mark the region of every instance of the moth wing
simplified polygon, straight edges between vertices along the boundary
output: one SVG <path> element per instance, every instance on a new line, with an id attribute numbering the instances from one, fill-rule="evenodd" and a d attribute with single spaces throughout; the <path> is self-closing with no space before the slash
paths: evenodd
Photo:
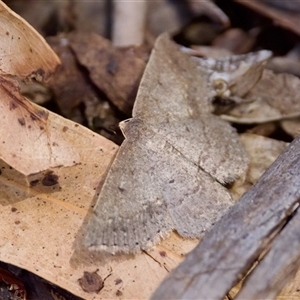
<path id="1" fill-rule="evenodd" d="M 137 252 L 141 250 L 150 248 L 159 241 L 161 237 L 165 237 L 173 228 L 172 222 L 162 193 L 159 187 L 160 183 L 160 179 L 159 174 L 161 170 L 161 163 L 164 158 L 161 155 L 161 151 L 157 148 L 160 141 L 156 141 L 155 133 L 148 128 L 141 128 L 142 124 L 132 119 L 130 124 L 126 124 L 127 129 L 125 133 L 126 137 L 109 171 L 101 191 L 95 208 L 88 225 L 85 243 L 90 249 L 103 250 L 110 252 Z"/>
<path id="2" fill-rule="evenodd" d="M 94 211 L 88 225 L 85 243 L 90 249 L 103 250 L 110 252 L 137 252 L 141 250 L 150 248 L 160 241 L 161 237 L 165 237 L 174 228 L 182 235 L 188 237 L 198 237 L 211 226 L 232 203 L 231 198 L 228 191 L 167 141 L 165 136 L 155 132 L 154 127 L 137 119 L 132 119 L 126 124 L 124 132 L 126 137 L 108 174 L 100 194 Z"/>
<path id="3" fill-rule="evenodd" d="M 169 124 L 169 128 L 166 124 L 163 124 L 164 134 L 156 137 L 159 139 L 164 137 L 165 139 L 162 151 L 163 153 L 160 165 L 161 171 L 157 176 L 159 179 L 159 184 L 173 221 L 174 227 L 181 236 L 186 237 L 201 237 L 225 212 L 233 203 L 229 191 L 199 165 L 198 164 L 201 159 L 205 159 L 207 153 L 211 150 L 209 145 L 206 145 L 206 152 L 203 145 L 198 144 L 198 149 L 192 149 L 193 154 L 195 150 L 198 155 L 198 160 L 196 163 L 189 154 L 179 149 L 180 142 L 186 142 L 186 150 L 193 143 L 186 131 L 182 131 L 184 125 L 194 125 L 189 133 L 194 129 L 194 140 L 198 141 L 196 133 L 205 135 L 205 134 L 196 130 L 197 120 L 192 124 L 189 122 L 179 122 L 175 125 L 181 128 L 174 128 L 174 124 Z M 177 132 L 177 139 L 172 139 L 173 129 Z M 216 163 L 219 163 L 218 158 L 216 158 Z"/>
<path id="4" fill-rule="evenodd" d="M 161 124 L 157 129 L 157 133 L 164 137 L 168 142 L 184 156 L 198 167 L 221 183 L 231 183 L 240 176 L 244 174 L 247 170 L 249 161 L 248 156 L 238 137 L 237 131 L 227 123 L 216 116 L 208 114 L 204 114 L 198 119 L 185 119 L 172 123 Z"/>
<path id="5" fill-rule="evenodd" d="M 180 51 L 180 47 L 175 42 L 171 41 L 168 34 L 161 34 L 157 39 L 139 87 L 136 101 L 133 110 L 133 116 L 152 124 L 164 122 L 171 122 L 176 121 L 181 118 L 188 118 L 192 116 L 197 116 L 201 113 L 210 111 L 211 107 L 210 102 L 210 90 L 207 84 L 208 74 L 198 68 L 198 63 L 187 54 Z"/>

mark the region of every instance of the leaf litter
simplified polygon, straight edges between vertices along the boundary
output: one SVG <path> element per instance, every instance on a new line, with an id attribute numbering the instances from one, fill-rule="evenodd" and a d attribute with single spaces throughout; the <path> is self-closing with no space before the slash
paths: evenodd
<path id="1" fill-rule="evenodd" d="M 196 244 L 198 240 L 188 240 L 184 241 L 176 234 L 172 233 L 169 239 L 165 240 L 152 251 L 147 252 L 147 254 L 143 253 L 135 256 L 134 260 L 127 264 L 125 262 L 128 258 L 132 259 L 132 257 L 124 257 L 124 262 L 121 255 L 118 262 L 123 261 L 122 266 L 118 270 L 118 264 L 114 265 L 114 260 L 110 256 L 108 260 L 113 266 L 116 273 L 111 281 L 107 280 L 106 287 L 101 292 L 101 297 L 105 296 L 110 297 L 122 296 L 125 297 L 138 297 L 142 296 L 149 297 L 152 287 L 157 285 L 158 280 L 149 282 L 148 279 L 153 278 L 153 274 L 158 277 L 163 277 L 165 273 L 162 274 L 162 269 L 166 268 L 168 272 L 175 266 L 176 266 L 181 258 L 177 257 L 183 255 L 192 249 Z M 20 265 L 37 273 L 48 279 L 61 285 L 70 290 L 74 293 L 87 298 L 85 299 L 98 297 L 98 295 L 91 295 L 83 294 L 74 283 L 75 276 L 71 278 L 71 281 L 68 280 L 61 282 L 59 277 L 54 279 L 53 274 L 60 268 L 56 268 L 50 275 L 47 271 L 47 265 L 44 264 L 44 259 L 48 255 L 44 253 L 37 257 L 37 263 L 32 266 L 30 260 L 34 257 L 35 259 L 35 253 L 31 252 L 32 254 L 27 257 Z M 101 275 L 102 279 L 106 275 L 105 268 L 110 269 L 105 265 L 101 264 L 101 258 L 103 261 L 103 257 L 99 258 L 97 253 L 92 253 L 93 257 L 82 249 L 81 248 L 82 253 L 81 257 L 76 250 L 70 261 L 72 266 L 72 267 L 79 268 L 77 279 L 81 277 L 87 269 L 91 273 L 95 272 L 95 264 L 99 263 Z M 19 199 L 13 202 L 18 204 L 18 200 L 22 202 L 28 197 L 28 188 L 23 185 L 22 181 L 18 181 L 18 175 L 10 173 L 14 171 L 4 164 L 2 170 L 4 175 L 2 179 L 6 178 L 16 178 L 17 186 L 21 188 L 16 193 L 12 189 L 6 190 L 6 194 L 3 198 L 4 203 L 11 203 L 11 201 L 7 201 L 7 199 Z M 44 187 L 41 180 L 37 179 L 38 180 L 33 179 L 29 182 L 35 182 L 35 189 L 39 190 L 39 194 L 40 192 L 48 194 L 51 190 L 54 193 L 58 193 L 60 188 L 64 187 L 63 179 L 65 174 L 64 168 L 61 169 L 64 171 L 58 171 L 54 173 L 58 178 L 58 182 L 52 186 Z M 73 195 L 71 191 L 67 196 L 76 198 L 74 191 L 78 195 L 82 193 L 80 187 L 85 177 L 88 180 L 92 180 L 92 178 L 83 176 L 79 181 L 75 181 Z M 142 271 L 135 272 L 134 265 L 138 265 L 139 261 L 143 267 L 152 264 L 152 272 L 146 272 L 144 277 L 141 277 Z M 36 221 L 33 217 L 32 226 L 41 226 L 40 232 L 43 232 L 43 236 L 47 236 L 47 222 L 41 224 L 40 220 Z M 115 286 L 115 282 L 119 282 L 120 278 L 119 274 L 123 278 L 122 282 L 126 284 L 117 290 L 113 289 Z M 153 265 L 153 260 L 147 260 L 147 256 L 152 257 L 161 264 L 159 268 L 155 269 Z M 144 289 L 143 294 L 139 293 L 137 296 L 136 292 L 137 288 L 140 292 L 140 288 L 146 281 L 150 286 Z M 25 228 L 21 229 L 27 233 L 21 239 L 30 240 L 33 238 L 32 232 L 26 232 Z M 64 259 L 66 264 L 68 264 L 71 251 L 65 251 Z M 96 185 L 96 179 L 95 180 L 94 184 L 86 198 L 91 199 L 91 195 L 93 194 Z M 69 228 L 67 223 L 63 225 L 56 223 L 52 220 L 52 222 L 59 228 Z M 18 252 L 15 256 L 12 252 L 11 262 L 15 264 L 14 259 L 18 262 Z M 94 177 L 95 176 L 99 175 L 98 181 L 103 181 L 105 175 L 99 174 L 95 171 Z M 72 242 L 66 238 L 66 241 L 61 241 L 61 244 L 68 246 Z M 30 208 L 28 208 L 24 205 L 22 207 L 24 215 L 28 213 Z M 58 230 L 48 236 L 54 237 L 62 232 L 62 230 Z M 46 241 L 39 241 L 40 245 L 46 248 L 48 240 Z M 18 209 L 12 205 L 11 212 L 19 213 Z M 55 262 L 55 256 L 51 254 L 48 261 Z M 93 165 L 89 165 L 83 172 L 91 171 Z M 86 267 L 80 268 L 82 266 L 88 265 L 88 260 L 93 267 L 92 268 Z M 122 267 L 126 269 L 130 275 L 122 273 Z M 68 206 L 66 202 L 65 208 L 70 211 L 73 206 Z M 134 278 L 135 283 L 129 283 L 129 278 Z M 54 201 L 57 206 L 60 202 L 55 201 L 55 197 L 50 200 Z M 62 260 L 60 261 L 62 268 L 66 268 Z M 19 225 L 20 220 L 15 220 L 15 225 Z M 6 248 L 8 251 L 15 247 L 11 246 Z M 72 128 L 70 131 L 74 130 L 70 123 L 67 128 Z M 24 248 L 22 253 L 24 253 L 30 249 Z M 60 124 L 64 124 L 65 120 L 57 122 Z M 110 154 L 110 162 L 114 155 L 115 154 Z M 82 220 L 82 215 L 76 217 Z M 79 155 L 81 156 L 83 152 L 78 151 Z M 9 215 L 9 210 L 4 212 Z M 85 158 L 81 158 L 83 164 Z M 84 184 L 84 191 L 87 186 Z M 117 149 L 116 147 L 113 151 L 114 153 Z M 93 157 L 97 159 L 97 154 Z M 76 165 L 72 169 L 74 168 L 76 173 Z M 25 195 L 21 192 L 25 190 Z M 43 214 L 39 215 L 42 219 Z M 74 271 L 71 267 L 71 272 L 75 272 Z M 12 181 L 8 179 L 8 183 Z M 146 262 L 144 266 L 142 262 Z M 76 138 L 77 132 L 74 135 Z M 87 141 L 85 139 L 84 145 Z M 61 129 L 66 127 L 62 126 Z M 210 92 L 207 89 L 206 92 Z M 78 203 L 80 202 L 78 198 Z"/>

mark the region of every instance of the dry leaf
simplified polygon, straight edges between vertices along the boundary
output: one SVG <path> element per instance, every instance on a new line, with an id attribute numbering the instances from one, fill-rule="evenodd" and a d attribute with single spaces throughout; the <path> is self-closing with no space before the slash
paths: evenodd
<path id="1" fill-rule="evenodd" d="M 300 63 L 298 55 L 296 56 L 298 57 L 292 57 L 287 56 L 281 57 L 275 57 L 271 59 L 270 60 L 267 65 L 267 68 L 275 72 L 276 73 L 287 73 L 300 77 Z"/>
<path id="2" fill-rule="evenodd" d="M 251 183 L 255 183 L 265 171 L 276 159 L 285 149 L 289 144 L 281 141 L 278 141 L 274 139 L 256 135 L 254 134 L 245 133 L 245 134 L 240 135 L 241 142 L 242 142 L 250 157 L 250 166 L 249 171 L 247 174 L 247 181 Z"/>
<path id="3" fill-rule="evenodd" d="M 55 124 L 51 124 L 48 118 L 48 112 L 31 104 L 28 100 L 21 96 L 18 84 L 12 77 L 17 77 L 23 79 L 29 79 L 34 77 L 38 80 L 45 80 L 52 74 L 59 64 L 59 59 L 39 34 L 25 21 L 13 12 L 4 4 L 0 1 L 0 19 L 2 32 L 0 42 L 1 51 L 0 65 L 1 125 L 1 129 L 0 133 L 2 138 L 0 149 L 0 157 L 12 167 L 27 175 L 46 170 L 51 167 L 62 166 L 60 165 L 70 166 L 79 162 L 79 156 L 61 136 L 60 132 L 56 131 Z"/>
<path id="4" fill-rule="evenodd" d="M 115 154 L 118 146 L 102 137 L 79 125 L 47 111 L 49 123 L 55 125 L 55 131 L 61 134 L 79 156 L 81 163 L 71 168 L 56 168 L 42 180 L 33 180 L 29 189 L 22 175 L 1 161 L 0 191 L 1 219 L 1 260 L 10 263 L 14 264 L 31 271 L 58 285 L 63 287 L 86 299 L 91 298 L 88 294 L 84 293 L 80 287 L 77 280 L 81 277 L 84 271 L 95 271 L 94 265 L 95 261 L 90 255 L 88 260 L 83 259 L 78 266 L 69 262 L 74 251 L 72 247 L 77 233 L 90 206 L 97 186 L 102 179 Z M 84 267 L 80 265 L 86 263 Z"/>
<path id="5" fill-rule="evenodd" d="M 105 93 L 113 104 L 121 111 L 128 115 L 131 115 L 131 111 L 138 87 L 145 67 L 148 55 L 147 50 L 142 47 L 131 47 L 117 48 L 112 46 L 110 41 L 94 33 L 89 34 L 80 32 L 74 34 L 69 39 L 70 44 L 80 63 L 89 70 L 91 80 L 92 80 L 97 87 Z"/>
<path id="6" fill-rule="evenodd" d="M 47 80 L 59 64 L 59 59 L 47 44 L 43 38 L 37 33 L 35 29 L 31 26 L 23 19 L 11 10 L 1 1 L 0 4 L 0 22 L 1 26 L 0 37 L 0 46 L 1 50 L 0 61 L 0 75 L 10 75 L 25 78 L 29 78 L 34 77 L 38 80 Z"/>
<path id="7" fill-rule="evenodd" d="M 300 87 L 300 79 L 297 77 L 290 74 L 275 74 L 269 70 L 263 70 L 260 80 L 257 83 L 243 98 L 244 101 L 222 116 L 222 118 L 231 121 L 241 123 L 259 123 L 300 116 L 300 97 L 298 91 Z"/>
<path id="8" fill-rule="evenodd" d="M 86 75 L 81 72 L 74 54 L 70 47 L 67 34 L 62 34 L 61 35 L 49 38 L 47 40 L 52 48 L 59 56 L 62 63 L 53 77 L 49 81 L 46 85 L 50 86 L 55 96 L 56 101 L 62 113 L 70 119 L 74 116 L 74 112 L 78 107 L 80 103 L 84 103 L 90 99 L 97 97 L 95 89 L 94 90 Z"/>
<path id="9" fill-rule="evenodd" d="M 255 34 L 248 33 L 243 30 L 239 28 L 230 28 L 223 33 L 221 34 L 212 42 L 212 46 L 218 49 L 225 50 L 229 51 L 235 54 L 242 54 L 250 52 L 254 45 L 256 41 L 256 39 Z"/>
<path id="10" fill-rule="evenodd" d="M 0 108 L 1 120 L 0 133 L 2 140 L 0 144 L 0 158 L 17 170 L 25 175 L 29 175 L 43 171 L 58 166 L 71 166 L 80 162 L 79 155 L 70 142 L 65 139 L 65 133 L 68 129 L 67 127 L 60 130 L 57 129 L 58 124 L 53 123 L 47 110 L 37 106 L 27 100 L 20 94 L 17 82 L 8 79 L 0 78 L 0 97 L 1 95 Z"/>
<path id="11" fill-rule="evenodd" d="M 197 68 L 197 63 L 180 51 L 178 46 L 171 42 L 167 35 L 162 35 L 157 41 L 143 77 L 134 107 L 132 119 L 122 122 L 120 126 L 126 138 L 107 176 L 87 232 L 86 243 L 89 248 L 98 250 L 134 252 L 144 249 L 148 249 L 165 237 L 174 229 L 184 237 L 200 237 L 224 212 L 232 204 L 230 194 L 220 183 L 231 183 L 246 170 L 248 162 L 246 153 L 239 143 L 238 136 L 231 126 L 217 117 L 207 112 L 205 105 L 210 106 L 205 96 L 208 90 L 207 74 Z"/>
<path id="12" fill-rule="evenodd" d="M 300 119 L 298 118 L 294 119 L 288 120 L 282 120 L 280 123 L 281 126 L 283 130 L 294 138 L 298 135 L 300 134 Z"/>

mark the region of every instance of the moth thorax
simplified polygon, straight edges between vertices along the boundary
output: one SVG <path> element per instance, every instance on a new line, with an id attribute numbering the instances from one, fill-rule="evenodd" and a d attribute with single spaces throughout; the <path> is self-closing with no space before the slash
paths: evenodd
<path id="1" fill-rule="evenodd" d="M 217 96 L 228 97 L 230 96 L 230 91 L 228 87 L 228 83 L 223 79 L 222 78 L 218 78 L 213 80 L 213 87 L 215 91 Z"/>

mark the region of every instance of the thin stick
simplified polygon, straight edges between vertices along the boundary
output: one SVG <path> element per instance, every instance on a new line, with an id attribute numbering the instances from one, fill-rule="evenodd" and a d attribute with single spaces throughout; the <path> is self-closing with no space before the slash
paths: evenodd
<path id="1" fill-rule="evenodd" d="M 114 0 L 114 7 L 113 28 L 112 41 L 115 46 L 120 46 L 139 45 L 143 43 L 144 39 L 147 4 L 146 0 L 130 1 L 126 1 Z"/>

